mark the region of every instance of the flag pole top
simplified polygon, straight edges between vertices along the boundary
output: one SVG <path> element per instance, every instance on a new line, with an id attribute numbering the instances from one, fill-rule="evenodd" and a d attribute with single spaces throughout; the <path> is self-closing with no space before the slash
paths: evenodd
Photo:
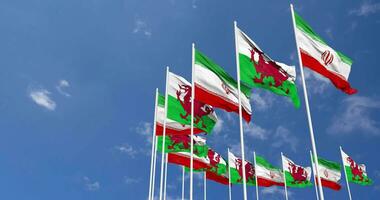
<path id="1" fill-rule="evenodd" d="M 234 26 L 237 26 L 237 22 L 238 21 L 234 20 Z"/>

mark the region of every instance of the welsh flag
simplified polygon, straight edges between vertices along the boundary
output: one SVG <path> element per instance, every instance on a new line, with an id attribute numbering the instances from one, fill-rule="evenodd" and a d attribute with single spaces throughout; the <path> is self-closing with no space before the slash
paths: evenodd
<path id="1" fill-rule="evenodd" d="M 283 174 L 282 170 L 272 165 L 262 157 L 260 156 L 256 156 L 256 164 L 255 169 L 256 167 L 256 173 L 258 181 L 259 186 L 269 187 L 275 185 L 280 186 L 284 186 L 284 181 Z"/>
<path id="2" fill-rule="evenodd" d="M 327 160 L 320 158 L 318 158 L 318 169 L 319 175 L 321 179 L 321 182 L 323 187 L 327 187 L 334 190 L 340 190 L 341 188 L 341 184 L 340 186 L 339 182 L 341 178 L 341 167 L 339 163 Z M 318 184 L 318 180 L 316 175 L 315 174 L 316 184 Z M 315 166 L 314 169 L 317 169 Z"/>
<path id="3" fill-rule="evenodd" d="M 312 186 L 311 179 L 311 167 L 303 167 L 294 163 L 294 162 L 285 156 L 282 156 L 282 160 L 283 170 L 285 174 L 286 183 L 287 187 L 294 187 L 301 188 L 310 187 Z"/>
<path id="4" fill-rule="evenodd" d="M 243 163 L 241 158 L 236 157 L 233 153 L 229 152 L 228 159 L 228 164 L 230 172 L 230 180 L 232 184 L 242 184 L 243 182 Z M 249 185 L 254 185 L 256 184 L 255 177 L 255 172 L 254 165 L 248 161 L 244 161 L 245 172 L 246 176 L 246 184 Z"/>
<path id="5" fill-rule="evenodd" d="M 186 152 L 190 153 L 191 143 L 191 136 L 187 135 L 168 135 L 170 136 L 165 136 L 165 147 L 164 152 L 168 153 L 179 152 Z M 194 145 L 194 153 L 198 156 L 206 156 L 208 152 L 208 147 L 206 144 L 206 140 L 200 136 L 196 136 L 194 135 L 192 140 Z M 157 150 L 158 152 L 162 152 L 162 144 L 163 136 L 157 136 L 157 141 L 158 141 L 157 145 Z"/>
<path id="6" fill-rule="evenodd" d="M 365 185 L 370 185 L 374 182 L 372 180 L 368 178 L 366 170 L 366 166 L 363 164 L 358 164 L 349 156 L 342 150 L 341 149 L 341 154 L 344 165 L 346 171 L 346 175 L 349 182 L 351 182 L 362 185 L 367 186 Z"/>
<path id="7" fill-rule="evenodd" d="M 236 37 L 238 49 L 240 70 L 241 82 L 249 87 L 258 87 L 266 89 L 276 94 L 289 97 L 297 109 L 300 105 L 300 101 L 298 96 L 296 84 L 295 85 L 296 74 L 295 67 L 284 64 L 273 60 L 268 56 L 242 31 L 238 28 L 236 28 Z"/>
<path id="8" fill-rule="evenodd" d="M 303 65 L 329 79 L 335 86 L 337 88 L 350 95 L 355 93 L 358 91 L 351 87 L 348 81 L 349 75 L 351 70 L 352 60 L 341 52 L 337 51 L 332 48 L 318 35 L 314 31 L 309 24 L 296 13 L 294 11 L 294 15 L 296 27 L 295 33 L 297 42 L 299 46 Z"/>
<path id="9" fill-rule="evenodd" d="M 209 105 L 223 109 L 228 112 L 232 112 L 239 113 L 239 109 L 238 88 L 237 82 L 218 65 L 199 51 L 195 50 L 194 76 L 195 86 L 195 93 L 196 99 Z M 248 122 L 250 121 L 252 112 L 251 107 L 249 100 L 250 94 L 250 88 L 245 86 L 246 85 L 241 85 L 241 92 L 242 114 L 244 119 Z"/>
<path id="10" fill-rule="evenodd" d="M 182 124 L 176 121 L 175 122 L 176 117 L 171 117 L 171 119 L 169 118 L 166 119 L 166 135 L 187 135 L 191 133 L 191 130 L 190 125 Z M 156 135 L 158 136 L 162 136 L 163 134 L 163 127 L 165 116 L 165 98 L 163 95 L 159 94 L 158 98 L 157 107 L 156 129 Z M 194 128 L 194 134 L 204 132 L 203 130 L 196 128 Z M 168 107 L 170 106 L 169 104 Z"/>
<path id="11" fill-rule="evenodd" d="M 182 77 L 170 72 L 169 71 L 168 78 L 168 103 L 167 118 L 183 125 L 191 125 L 191 84 L 186 80 Z M 203 132 L 210 133 L 215 125 L 217 120 L 217 117 L 214 110 L 212 106 L 206 104 L 196 100 L 194 102 L 194 127 L 203 131 Z"/>
<path id="12" fill-rule="evenodd" d="M 208 167 L 203 169 L 199 170 L 200 171 L 206 172 L 206 178 L 222 184 L 228 185 L 228 177 L 227 164 L 226 162 L 220 154 L 216 153 L 213 149 L 209 148 L 207 154 L 207 158 L 209 162 L 209 163 Z"/>

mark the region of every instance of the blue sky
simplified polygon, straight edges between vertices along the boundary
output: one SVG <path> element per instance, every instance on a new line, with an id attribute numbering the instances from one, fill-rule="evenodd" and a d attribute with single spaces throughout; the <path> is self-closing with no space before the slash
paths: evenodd
<path id="1" fill-rule="evenodd" d="M 0 0 L 0 9 L 0 198 L 21 200 L 66 199 L 78 200 L 119 199 L 145 199 L 148 191 L 150 156 L 150 139 L 153 116 L 155 87 L 164 92 L 165 65 L 171 66 L 172 71 L 191 80 L 191 43 L 226 69 L 232 76 L 236 77 L 233 34 L 233 21 L 237 20 L 239 26 L 265 51 L 274 59 L 293 65 L 298 65 L 288 1 L 269 1 L 165 0 L 158 1 L 150 0 L 68 0 L 62 1 L 32 0 Z M 348 96 L 337 90 L 326 80 L 310 72 L 306 72 L 318 152 L 321 157 L 340 162 L 339 144 L 356 160 L 367 165 L 368 175 L 376 181 L 372 187 L 363 187 L 351 184 L 353 199 L 375 199 L 380 193 L 380 161 L 377 153 L 380 140 L 380 109 L 378 56 L 380 41 L 380 2 L 371 0 L 344 1 L 305 0 L 293 2 L 297 10 L 329 44 L 352 58 L 354 62 L 349 80 L 360 92 L 353 96 Z M 254 112 L 252 123 L 245 126 L 246 154 L 250 160 L 254 150 L 275 165 L 280 165 L 280 151 L 301 165 L 310 165 L 308 150 L 311 148 L 303 100 L 300 109 L 295 109 L 287 99 L 262 90 L 255 89 L 251 100 Z M 219 121 L 218 128 L 207 138 L 209 145 L 226 157 L 228 146 L 238 155 L 239 139 L 238 116 L 218 110 Z M 169 164 L 168 191 L 169 199 L 177 199 L 180 195 L 180 167 Z M 209 181 L 207 195 L 213 199 L 228 199 L 227 187 Z M 314 188 L 301 190 L 290 189 L 290 199 L 314 199 Z M 267 199 L 283 199 L 282 188 L 260 188 L 260 195 Z M 329 199 L 347 199 L 346 186 L 338 193 L 325 188 L 325 197 Z M 203 196 L 201 176 L 197 175 L 195 181 L 195 197 L 199 200 Z M 233 199 L 241 199 L 242 187 L 233 186 Z M 249 188 L 249 198 L 254 199 L 254 188 Z M 298 82 L 299 96 L 303 95 L 300 82 Z"/>

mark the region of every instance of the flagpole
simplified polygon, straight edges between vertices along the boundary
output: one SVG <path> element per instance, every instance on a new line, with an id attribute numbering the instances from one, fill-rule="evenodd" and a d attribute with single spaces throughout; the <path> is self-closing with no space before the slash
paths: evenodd
<path id="1" fill-rule="evenodd" d="M 254 162 L 255 176 L 255 181 L 256 185 L 255 183 L 256 187 L 255 185 L 256 189 L 256 200 L 259 200 L 259 196 L 258 185 L 259 185 L 257 175 L 257 170 L 256 165 L 257 167 L 256 162 L 256 154 L 254 150 L 253 154 L 254 152 Z"/>
<path id="2" fill-rule="evenodd" d="M 228 170 L 229 184 L 229 200 L 232 200 L 232 196 L 231 185 L 231 178 L 230 165 L 229 160 L 230 162 L 230 152 L 228 147 Z"/>
<path id="3" fill-rule="evenodd" d="M 156 169 L 157 153 L 157 145 L 158 141 L 157 140 L 157 136 L 156 136 L 154 141 L 155 145 L 154 150 L 154 155 L 153 170 L 152 184 L 152 188 L 151 199 L 152 200 L 154 199 L 155 187 L 155 183 Z M 156 132 L 156 127 L 154 127 L 154 131 Z"/>
<path id="4" fill-rule="evenodd" d="M 208 199 L 207 198 L 207 188 L 206 185 L 207 187 L 206 182 L 207 182 L 206 179 L 206 170 L 204 173 L 204 200 Z"/>
<path id="5" fill-rule="evenodd" d="M 149 195 L 148 199 L 151 199 L 152 193 L 152 189 L 154 186 L 152 182 L 153 176 L 153 171 L 154 153 L 155 147 L 156 123 L 157 110 L 158 92 L 158 88 L 156 88 L 155 95 L 155 100 L 154 115 L 154 119 L 152 137 L 152 142 L 151 159 L 150 173 L 149 186 Z"/>
<path id="6" fill-rule="evenodd" d="M 313 178 L 314 186 L 316 194 L 317 200 L 319 200 L 318 190 L 317 187 L 317 183 L 315 181 L 315 176 L 314 178 L 315 172 L 316 171 L 314 166 L 312 153 L 310 150 L 310 156 L 312 168 L 313 174 Z"/>
<path id="7" fill-rule="evenodd" d="M 287 186 L 286 179 L 285 171 L 284 166 L 284 157 L 282 151 L 281 153 L 281 158 L 282 162 L 283 174 L 284 182 L 285 194 L 286 200 L 288 200 Z"/>
<path id="8" fill-rule="evenodd" d="M 182 166 L 182 200 L 184 200 L 184 191 L 185 177 L 185 168 L 186 167 Z"/>
<path id="9" fill-rule="evenodd" d="M 237 27 L 237 23 L 238 22 L 234 21 L 234 25 L 235 45 L 235 53 L 236 59 L 237 75 L 238 89 L 239 109 L 239 118 L 240 134 L 241 152 L 243 164 L 242 170 L 243 176 L 243 192 L 244 200 L 247 200 L 247 196 L 246 177 L 245 167 L 244 163 L 245 161 L 244 144 L 243 128 L 242 115 L 241 98 L 240 81 L 240 67 L 238 51 L 238 45 L 236 33 Z"/>
<path id="10" fill-rule="evenodd" d="M 168 83 L 169 67 L 167 67 L 166 70 L 166 77 L 165 96 L 165 112 L 164 110 L 165 115 L 163 125 L 163 133 L 162 138 L 163 138 L 162 142 L 161 167 L 160 186 L 160 191 L 159 200 L 163 200 L 162 196 L 163 190 L 164 169 L 165 157 L 165 146 L 166 128 L 166 123 L 168 104 Z"/>
<path id="11" fill-rule="evenodd" d="M 309 105 L 308 97 L 305 79 L 302 65 L 303 67 L 301 56 L 299 51 L 299 47 L 298 42 L 296 36 L 296 29 L 294 13 L 293 6 L 294 5 L 290 4 L 292 17 L 293 23 L 294 34 L 295 38 L 297 51 L 299 62 L 299 66 L 301 73 L 301 77 L 303 85 L 305 103 L 307 114 L 309 128 L 311 140 L 312 145 L 313 155 L 316 159 L 315 158 L 316 168 L 316 173 L 318 181 L 318 186 L 321 200 L 324 200 L 323 190 L 319 173 L 319 169 L 317 152 L 314 135 L 312 122 L 310 110 Z"/>
<path id="12" fill-rule="evenodd" d="M 348 179 L 346 170 L 345 166 L 345 162 L 344 162 L 342 153 L 343 151 L 341 146 L 340 145 L 340 150 L 342 161 L 343 166 L 345 175 L 346 182 L 349 198 L 351 200 L 352 200 L 351 192 L 350 189 Z"/>
<path id="13" fill-rule="evenodd" d="M 168 195 L 166 195 L 167 183 L 167 174 L 168 160 L 168 154 L 166 154 L 165 157 L 165 171 L 164 186 L 164 195 L 163 199 L 166 200 L 166 196 Z"/>
<path id="14" fill-rule="evenodd" d="M 191 140 L 193 139 L 194 131 L 194 102 L 195 97 L 194 78 L 194 69 L 195 51 L 195 45 L 196 44 L 192 43 L 192 80 L 191 103 Z M 190 196 L 190 200 L 193 200 L 193 151 L 194 145 L 193 147 L 193 142 L 191 142 L 190 159 Z"/>

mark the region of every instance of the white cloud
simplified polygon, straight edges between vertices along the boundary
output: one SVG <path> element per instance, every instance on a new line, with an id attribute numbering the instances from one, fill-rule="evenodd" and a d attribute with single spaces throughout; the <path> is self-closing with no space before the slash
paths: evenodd
<path id="1" fill-rule="evenodd" d="M 133 31 L 131 31 L 135 34 L 139 34 L 138 33 L 142 34 L 147 37 L 151 37 L 152 36 L 152 32 L 151 31 L 148 27 L 147 23 L 141 19 L 136 19 L 135 21 L 135 25 Z"/>
<path id="2" fill-rule="evenodd" d="M 278 148 L 285 146 L 291 147 L 290 148 L 291 150 L 295 152 L 299 141 L 297 137 L 291 134 L 291 132 L 286 128 L 282 126 L 277 127 L 277 128 L 273 137 L 273 141 L 272 146 Z"/>
<path id="3" fill-rule="evenodd" d="M 138 155 L 138 151 L 134 149 L 131 145 L 127 144 L 123 144 L 123 145 L 113 147 L 121 153 L 125 154 L 132 158 L 134 158 L 137 153 Z"/>
<path id="4" fill-rule="evenodd" d="M 195 9 L 198 7 L 197 4 L 197 0 L 192 0 L 192 8 Z"/>
<path id="5" fill-rule="evenodd" d="M 281 198 L 278 199 L 283 199 L 285 195 L 285 191 L 283 187 L 266 187 L 260 190 L 263 195 L 268 195 L 272 196 L 277 195 L 281 195 Z M 288 191 L 288 197 L 291 196 L 292 196 L 292 192 L 288 190 L 287 193 Z"/>
<path id="6" fill-rule="evenodd" d="M 145 137 L 146 137 L 146 142 L 147 140 L 148 144 L 151 144 L 152 142 L 153 127 L 152 123 L 148 122 L 142 122 L 136 127 L 135 131 L 139 134 Z"/>
<path id="7" fill-rule="evenodd" d="M 69 82 L 66 80 L 60 80 L 57 86 L 56 87 L 57 91 L 62 95 L 68 97 L 72 96 L 71 95 L 63 90 L 66 88 L 69 88 L 70 86 Z"/>
<path id="8" fill-rule="evenodd" d="M 215 134 L 219 134 L 223 129 L 223 127 L 224 121 L 220 118 L 218 118 L 218 120 L 213 129 L 213 131 Z"/>
<path id="9" fill-rule="evenodd" d="M 338 135 L 350 133 L 354 131 L 358 131 L 356 132 L 362 134 L 380 135 L 379 123 L 371 117 L 371 111 L 376 111 L 380 109 L 380 101 L 367 97 L 359 96 L 351 96 L 344 99 L 342 103 L 342 107 L 333 118 L 333 121 L 328 129 L 328 133 Z"/>
<path id="10" fill-rule="evenodd" d="M 48 90 L 44 89 L 31 89 L 29 93 L 30 98 L 38 105 L 43 107 L 51 111 L 54 111 L 56 108 L 56 103 L 49 97 L 50 93 Z"/>
<path id="11" fill-rule="evenodd" d="M 317 73 L 305 68 L 304 73 L 306 81 L 306 83 L 308 91 L 314 94 L 321 94 L 325 93 L 327 88 L 331 85 L 329 80 L 326 78 Z M 298 80 L 300 81 L 300 84 L 302 84 L 301 81 L 301 76 Z"/>
<path id="12" fill-rule="evenodd" d="M 335 38 L 333 37 L 332 28 L 331 27 L 326 29 L 325 30 L 325 34 L 331 39 Z"/>
<path id="13" fill-rule="evenodd" d="M 82 178 L 84 179 L 83 180 L 85 185 L 85 189 L 89 191 L 96 191 L 100 189 L 100 183 L 97 181 L 92 181 L 91 179 L 86 176 Z"/>
<path id="14" fill-rule="evenodd" d="M 370 1 L 363 1 L 360 6 L 359 8 L 355 9 L 349 11 L 349 14 L 353 14 L 359 16 L 367 16 L 371 14 L 374 14 L 380 11 L 380 3 L 373 3 Z"/>
<path id="15" fill-rule="evenodd" d="M 136 184 L 141 182 L 141 178 L 137 178 L 125 177 L 124 180 L 125 183 L 128 184 Z"/>
<path id="16" fill-rule="evenodd" d="M 260 89 L 258 89 L 254 91 L 251 96 L 252 106 L 254 111 L 265 111 L 271 107 L 274 103 L 274 94 L 271 92 Z"/>
<path id="17" fill-rule="evenodd" d="M 254 138 L 262 140 L 266 140 L 268 137 L 270 133 L 269 131 L 263 128 L 258 125 L 253 123 L 248 123 L 250 124 L 244 124 L 244 133 L 245 133 L 249 136 L 253 138 Z"/>

